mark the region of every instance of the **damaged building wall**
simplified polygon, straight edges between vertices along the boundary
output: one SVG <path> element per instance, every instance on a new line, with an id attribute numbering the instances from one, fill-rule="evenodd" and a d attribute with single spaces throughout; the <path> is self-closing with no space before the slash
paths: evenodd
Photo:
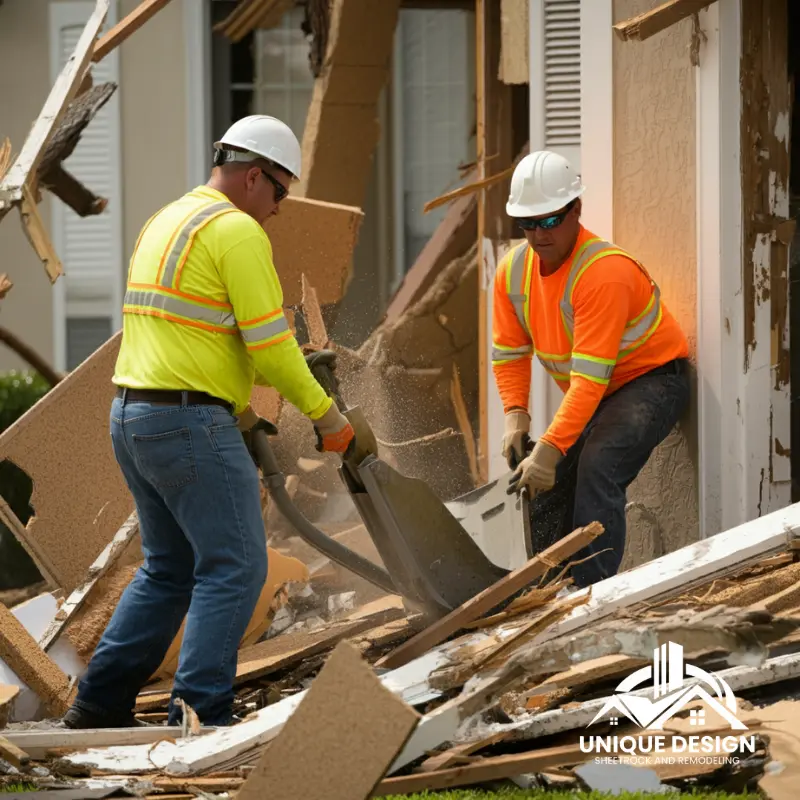
<path id="1" fill-rule="evenodd" d="M 187 176 L 186 137 L 186 100 L 187 93 L 183 3 L 173 2 L 160 11 L 155 25 L 145 25 L 119 49 L 119 79 L 124 75 L 124 86 L 111 101 L 120 105 L 122 197 L 109 197 L 109 211 L 122 210 L 122 263 L 126 265 L 141 226 L 160 207 L 189 189 Z M 49 6 L 58 6 L 61 0 L 52 3 L 15 0 L 4 5 L 0 37 L 0 125 L 0 139 L 9 136 L 15 155 L 20 149 L 52 86 Z M 5 271 L 13 274 L 14 288 L 3 308 L 2 324 L 41 354 L 48 362 L 55 363 L 54 342 L 54 296 L 37 258 L 16 220 L 8 219 L 0 228 L 0 251 L 4 255 Z M 39 211 L 53 238 L 58 233 L 52 229 L 53 197 L 45 191 Z M 0 370 L 27 366 L 6 347 L 0 348 Z M 116 19 L 120 19 L 138 6 L 138 0 L 120 0 Z M 151 121 L 156 119 L 163 134 L 154 148 Z M 95 4 L 85 3 L 87 20 Z M 71 268 L 63 253 L 65 272 L 69 274 Z"/>
<path id="2" fill-rule="evenodd" d="M 696 351 L 696 238 L 695 73 L 690 58 L 693 30 L 690 18 L 644 42 L 622 42 L 615 37 L 613 54 L 614 76 L 614 234 L 616 243 L 642 261 L 659 284 L 664 301 L 688 337 L 692 359 Z M 629 532 L 625 568 L 685 545 L 699 537 L 697 492 L 696 389 L 689 413 L 656 451 L 629 491 Z M 658 6 L 661 0 L 614 0 L 614 22 L 623 21 Z"/>

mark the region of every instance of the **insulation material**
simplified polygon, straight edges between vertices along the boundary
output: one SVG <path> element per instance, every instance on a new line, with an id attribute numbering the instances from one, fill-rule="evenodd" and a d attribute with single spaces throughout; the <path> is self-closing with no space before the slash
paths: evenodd
<path id="1" fill-rule="evenodd" d="M 338 646 L 296 711 L 270 746 L 237 796 L 241 800 L 256 800 L 268 795 L 283 798 L 305 798 L 309 800 L 359 800 L 368 798 L 420 720 L 417 713 L 385 688 L 352 646 L 343 642 Z M 307 753 L 315 753 L 309 760 Z"/>
<path id="2" fill-rule="evenodd" d="M 382 89 L 387 82 L 399 9 L 399 0 L 333 0 L 326 56 L 320 77 L 316 79 L 303 137 L 303 175 L 300 192 L 303 196 L 361 207 L 364 202 L 372 169 L 373 154 L 379 138 L 378 102 Z M 322 302 L 330 302 L 315 278 L 312 282 Z"/>
<path id="3" fill-rule="evenodd" d="M 0 459 L 10 459 L 33 479 L 32 505 L 35 516 L 29 521 L 22 543 L 67 594 L 84 581 L 86 572 L 133 510 L 133 503 L 115 460 L 108 431 L 109 411 L 116 388 L 111 381 L 121 337 L 118 333 L 53 389 L 29 411 L 0 436 Z"/>
<path id="4" fill-rule="evenodd" d="M 529 80 L 529 0 L 501 0 L 501 45 L 499 69 L 499 80 L 507 84 L 527 84 Z"/>
<path id="5" fill-rule="evenodd" d="M 660 286 L 663 300 L 688 337 L 691 357 L 695 356 L 697 335 L 696 154 L 696 76 L 688 54 L 692 38 L 692 20 L 685 20 L 650 40 L 633 45 L 613 37 L 614 131 L 614 242 L 641 261 Z M 694 432 L 697 426 L 693 409 L 657 449 L 628 491 L 628 501 L 639 504 L 629 508 L 626 569 L 697 540 L 699 535 Z M 660 5 L 658 0 L 614 0 L 614 21 L 626 20 Z M 696 408 L 694 397 L 689 407 Z"/>

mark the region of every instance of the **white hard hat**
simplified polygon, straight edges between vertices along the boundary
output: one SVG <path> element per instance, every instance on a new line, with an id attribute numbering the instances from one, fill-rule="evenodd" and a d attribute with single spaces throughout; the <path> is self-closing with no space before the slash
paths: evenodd
<path id="1" fill-rule="evenodd" d="M 581 196 L 585 188 L 568 160 L 559 154 L 549 151 L 538 151 L 529 154 L 522 159 L 514 171 L 511 181 L 506 211 L 509 216 L 519 218 L 533 217 L 556 212 L 575 199 Z"/>
<path id="2" fill-rule="evenodd" d="M 280 166 L 299 179 L 301 175 L 301 146 L 297 138 L 288 125 L 274 117 L 263 115 L 253 115 L 237 120 L 213 146 L 218 150 L 223 150 L 228 145 L 244 149 L 248 152 L 244 154 L 227 151 L 226 161 L 247 161 L 257 157 L 262 157 Z"/>

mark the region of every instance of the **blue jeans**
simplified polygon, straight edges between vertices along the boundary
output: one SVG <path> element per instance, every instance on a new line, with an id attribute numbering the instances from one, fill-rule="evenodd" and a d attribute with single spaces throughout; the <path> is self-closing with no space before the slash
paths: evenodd
<path id="1" fill-rule="evenodd" d="M 132 713 L 138 692 L 157 669 L 186 616 L 186 625 L 169 711 L 169 724 L 178 724 L 182 716 L 174 701 L 180 697 L 196 711 L 203 725 L 225 725 L 231 722 L 238 648 L 263 587 L 267 571 L 266 537 L 262 518 L 258 473 L 237 426 L 237 420 L 224 407 L 211 405 L 167 405 L 114 400 L 111 411 L 111 435 L 115 456 L 135 501 L 145 562 L 127 587 L 79 685 L 76 707 L 104 717 L 122 718 Z"/>
<path id="2" fill-rule="evenodd" d="M 688 361 L 678 359 L 638 377 L 603 400 L 582 434 L 558 466 L 553 490 L 539 494 L 530 505 L 531 524 L 534 552 L 539 552 L 576 529 L 597 520 L 604 526 L 605 532 L 570 560 L 576 561 L 598 554 L 583 563 L 572 567 L 571 572 L 577 586 L 584 587 L 617 574 L 624 553 L 626 541 L 626 490 L 644 466 L 653 450 L 665 438 L 687 409 L 690 396 Z"/>

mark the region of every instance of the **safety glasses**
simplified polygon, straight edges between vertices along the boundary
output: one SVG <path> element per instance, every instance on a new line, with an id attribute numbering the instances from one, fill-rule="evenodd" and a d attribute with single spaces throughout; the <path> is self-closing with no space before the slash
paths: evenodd
<path id="1" fill-rule="evenodd" d="M 575 201 L 573 201 L 565 207 L 563 211 L 541 218 L 527 218 L 517 219 L 516 221 L 520 228 L 527 231 L 533 231 L 539 228 L 543 230 L 551 230 L 560 226 L 575 204 Z"/>
<path id="2" fill-rule="evenodd" d="M 280 203 L 289 194 L 289 190 L 276 179 L 262 168 L 261 171 L 266 178 L 273 186 L 275 190 L 275 202 Z"/>

